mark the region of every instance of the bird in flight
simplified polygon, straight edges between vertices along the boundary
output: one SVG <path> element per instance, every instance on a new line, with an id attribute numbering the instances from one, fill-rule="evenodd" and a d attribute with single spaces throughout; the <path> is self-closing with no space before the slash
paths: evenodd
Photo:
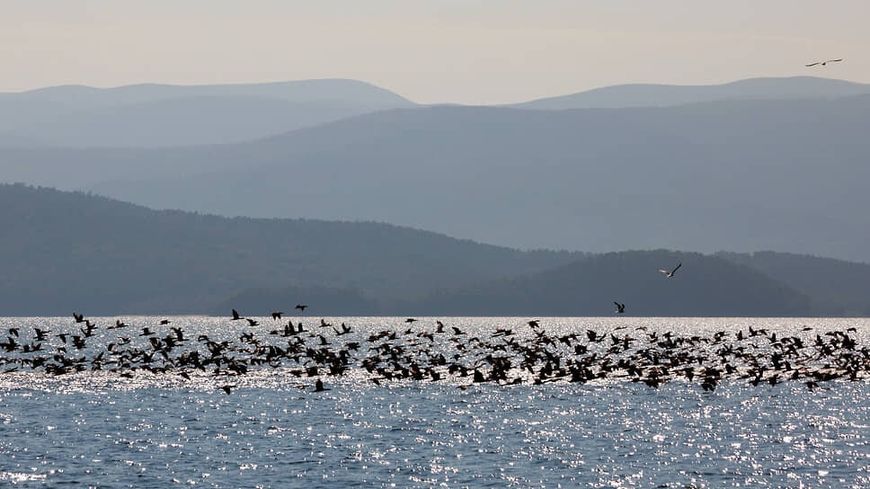
<path id="1" fill-rule="evenodd" d="M 233 309 L 232 310 L 232 320 L 239 320 L 243 319 L 239 314 L 237 310 Z"/>
<path id="2" fill-rule="evenodd" d="M 677 271 L 682 265 L 680 262 L 673 270 L 659 269 L 658 271 L 663 274 L 668 278 L 672 278 L 675 274 Z"/>
<path id="3" fill-rule="evenodd" d="M 301 311 L 301 312 L 305 312 L 304 311 L 308 306 L 304 304 L 297 304 L 295 307 L 295 309 L 297 309 Z"/>
<path id="4" fill-rule="evenodd" d="M 615 304 L 616 308 L 617 308 L 615 312 L 619 314 L 624 314 L 625 312 L 625 304 L 614 301 L 613 303 Z"/>
<path id="5" fill-rule="evenodd" d="M 845 59 L 841 58 L 837 58 L 839 59 L 831 59 L 822 61 L 818 61 L 808 64 L 804 65 L 807 67 L 811 67 L 818 66 L 818 65 L 825 66 L 829 63 L 834 63 L 841 62 Z"/>
<path id="6" fill-rule="evenodd" d="M 282 319 L 283 314 L 284 313 L 279 311 L 275 311 L 271 313 L 271 316 L 273 320 L 278 320 Z"/>

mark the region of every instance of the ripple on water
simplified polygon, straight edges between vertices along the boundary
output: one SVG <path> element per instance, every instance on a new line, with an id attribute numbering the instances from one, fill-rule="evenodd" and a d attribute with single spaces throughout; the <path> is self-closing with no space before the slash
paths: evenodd
<path id="1" fill-rule="evenodd" d="M 23 374 L 5 375 L 0 388 L 0 481 L 22 487 L 95 485 L 137 487 L 193 486 L 198 487 L 465 487 L 870 487 L 870 385 L 866 382 L 837 381 L 813 392 L 796 383 L 754 387 L 739 381 L 725 381 L 715 392 L 704 392 L 695 384 L 674 381 L 654 389 L 635 383 L 521 385 L 505 387 L 478 384 L 461 391 L 455 384 L 402 382 L 378 386 L 352 377 L 330 382 L 331 391 L 316 393 L 300 388 L 300 381 L 277 370 L 234 380 L 238 386 L 228 397 L 208 378 L 185 382 L 149 374 L 127 380 L 103 373 L 77 374 L 58 379 L 39 379 Z M 748 319 L 675 320 L 679 327 L 710 331 L 731 324 L 745 329 Z M 187 318 L 185 330 L 216 328 L 224 323 Z M 751 320 L 754 327 L 789 327 L 787 320 Z M 587 328 L 586 322 L 559 319 L 553 328 Z M 857 324 L 866 342 L 866 323 Z M 612 320 L 591 320 L 613 327 Z M 484 320 L 501 325 L 510 320 Z"/>

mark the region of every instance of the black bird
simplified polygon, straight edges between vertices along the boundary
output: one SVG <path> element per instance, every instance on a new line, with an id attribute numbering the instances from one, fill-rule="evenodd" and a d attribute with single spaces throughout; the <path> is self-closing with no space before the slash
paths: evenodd
<path id="1" fill-rule="evenodd" d="M 329 389 L 324 388 L 324 385 L 321 379 L 317 379 L 315 385 L 315 392 L 320 392 L 328 390 Z"/>
<path id="2" fill-rule="evenodd" d="M 15 337 L 19 337 L 19 332 L 18 328 L 9 328 L 9 330 L 8 330 L 10 335 L 14 335 Z"/>
<path id="3" fill-rule="evenodd" d="M 829 63 L 834 63 L 841 62 L 845 59 L 841 58 L 837 58 L 839 59 L 831 59 L 822 61 L 818 61 L 808 64 L 805 65 L 805 67 L 813 67 L 818 65 L 825 66 Z"/>
<path id="4" fill-rule="evenodd" d="M 297 304 L 295 307 L 295 309 L 299 310 L 304 313 L 304 310 L 309 306 L 305 304 Z"/>
<path id="5" fill-rule="evenodd" d="M 271 313 L 271 316 L 273 320 L 278 320 L 282 319 L 283 315 L 283 312 L 277 311 L 275 311 Z"/>
<path id="6" fill-rule="evenodd" d="M 162 319 L 159 324 L 162 325 L 166 325 L 170 324 L 171 321 L 167 319 Z"/>
<path id="7" fill-rule="evenodd" d="M 232 388 L 237 387 L 234 385 L 225 385 L 220 388 L 228 395 L 231 393 Z"/>
<path id="8" fill-rule="evenodd" d="M 675 274 L 677 271 L 682 265 L 680 262 L 674 269 L 670 270 L 662 269 L 657 270 L 668 278 L 672 278 Z"/>
<path id="9" fill-rule="evenodd" d="M 84 318 L 83 314 L 75 313 L 73 313 L 73 316 L 76 323 L 79 323 L 84 322 Z"/>
<path id="10" fill-rule="evenodd" d="M 625 312 L 625 304 L 614 301 L 613 303 L 615 304 L 617 308 L 615 312 L 619 314 L 624 314 Z"/>
<path id="11" fill-rule="evenodd" d="M 407 318 L 405 321 L 405 323 L 412 323 L 417 321 L 417 319 L 413 318 Z"/>
<path id="12" fill-rule="evenodd" d="M 232 310 L 232 319 L 230 320 L 239 320 L 243 319 L 239 314 L 237 310 L 233 309 Z"/>
<path id="13" fill-rule="evenodd" d="M 176 340 L 179 342 L 183 342 L 184 340 L 183 330 L 181 328 L 175 327 L 169 328 L 174 332 L 176 336 Z"/>
<path id="14" fill-rule="evenodd" d="M 527 322 L 527 325 L 533 328 L 535 328 L 539 327 L 539 321 L 537 320 L 531 320 Z"/>
<path id="15" fill-rule="evenodd" d="M 255 320 L 250 318 L 246 318 L 246 320 L 250 326 L 256 326 L 259 324 L 258 321 Z"/>

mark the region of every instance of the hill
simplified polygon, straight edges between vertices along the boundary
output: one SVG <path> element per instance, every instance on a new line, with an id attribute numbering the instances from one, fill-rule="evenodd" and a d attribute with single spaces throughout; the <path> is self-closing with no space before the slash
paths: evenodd
<path id="1" fill-rule="evenodd" d="M 591 108 L 659 107 L 728 100 L 836 98 L 870 93 L 870 85 L 831 79 L 802 76 L 786 78 L 754 78 L 716 85 L 700 85 L 696 86 L 649 84 L 634 84 L 611 86 L 560 96 L 543 98 L 513 105 L 512 107 L 541 110 L 557 110 Z"/>
<path id="2" fill-rule="evenodd" d="M 597 255 L 549 251 L 525 252 L 450 238 L 439 234 L 382 224 L 285 219 L 228 218 L 176 211 L 158 211 L 97 196 L 17 185 L 0 185 L 0 223 L 5 235 L 0 242 L 0 315 L 66 315 L 73 311 L 98 314 L 224 313 L 234 307 L 249 315 L 264 315 L 278 308 L 292 314 L 295 303 L 308 303 L 313 315 L 510 315 L 533 316 L 613 314 L 612 301 L 626 302 L 629 316 L 758 316 L 867 315 L 870 299 L 861 296 L 870 282 L 870 266 L 820 258 L 777 253 L 707 255 L 663 250 L 617 252 Z M 667 280 L 657 270 L 683 264 L 676 277 Z"/>
<path id="3" fill-rule="evenodd" d="M 579 259 L 580 253 L 524 252 L 449 238 L 442 235 L 381 224 L 286 220 L 233 219 L 173 211 L 160 212 L 96 196 L 4 184 L 0 188 L 0 226 L 5 232 L 0 244 L 0 315 L 66 315 L 77 309 L 89 314 L 180 313 L 210 312 L 226 300 L 251 289 L 300 290 L 290 305 L 325 296 L 324 289 L 349 289 L 365 292 L 365 303 L 414 299 L 432 289 L 540 270 Z M 333 301 L 333 310 L 312 307 L 312 313 L 323 314 L 343 310 L 341 301 Z M 270 307 L 290 307 L 276 303 Z"/>
<path id="4" fill-rule="evenodd" d="M 55 87 L 20 93 L 0 93 L 0 144 L 5 146 L 124 147 L 152 147 L 231 143 L 260 138 L 368 112 L 414 106 L 410 101 L 379 87 L 353 80 L 307 80 L 303 81 L 258 84 L 182 86 L 162 85 L 136 85 L 105 89 L 76 86 Z"/>
<path id="5" fill-rule="evenodd" d="M 806 316 L 813 314 L 808 298 L 780 282 L 772 279 L 753 269 L 714 256 L 658 250 L 608 253 L 526 276 L 483 283 L 473 287 L 435 293 L 426 299 L 410 306 L 409 310 L 418 314 L 534 316 L 608 316 L 614 313 L 614 301 L 626 304 L 626 315 L 643 316 Z M 658 272 L 659 268 L 671 268 L 680 262 L 683 266 L 676 276 L 669 280 Z"/>
<path id="6" fill-rule="evenodd" d="M 764 274 L 789 285 L 812 299 L 812 306 L 815 314 L 838 316 L 870 316 L 870 264 L 850 262 L 820 257 L 768 251 L 751 253 L 729 253 L 721 252 L 716 255 L 725 259 L 754 268 Z"/>

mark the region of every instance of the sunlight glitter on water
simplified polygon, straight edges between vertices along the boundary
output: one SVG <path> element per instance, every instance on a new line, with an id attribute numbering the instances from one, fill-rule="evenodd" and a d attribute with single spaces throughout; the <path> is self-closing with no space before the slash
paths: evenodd
<path id="1" fill-rule="evenodd" d="M 64 484 L 133 487 L 201 486 L 206 487 L 487 487 L 800 487 L 870 487 L 870 382 L 838 380 L 812 392 L 799 383 L 751 386 L 744 380 L 723 381 L 714 392 L 705 392 L 695 384 L 676 380 L 654 389 L 639 383 L 619 382 L 504 385 L 403 381 L 374 385 L 363 375 L 328 379 L 328 391 L 312 393 L 311 382 L 277 368 L 232 379 L 236 387 L 229 396 L 218 388 L 225 381 L 193 376 L 191 381 L 143 371 L 128 379 L 108 372 L 85 372 L 55 377 L 18 371 L 0 376 L 0 479 L 21 487 L 46 487 Z M 854 327 L 864 345 L 870 332 L 865 320 L 672 319 L 558 319 L 540 321 L 555 333 L 626 326 L 707 334 L 720 330 L 752 327 L 799 334 L 806 324 L 820 330 Z M 245 329 L 220 318 L 173 318 L 192 338 L 203 331 L 216 338 L 237 336 Z M 444 320 L 476 334 L 507 325 L 520 329 L 526 320 L 516 318 Z M 363 336 L 382 328 L 405 328 L 397 318 L 335 318 L 332 322 L 346 321 Z M 38 324 L 59 330 L 71 321 L 1 319 L 0 328 Z M 125 318 L 132 324 L 154 324 L 156 318 Z"/>

